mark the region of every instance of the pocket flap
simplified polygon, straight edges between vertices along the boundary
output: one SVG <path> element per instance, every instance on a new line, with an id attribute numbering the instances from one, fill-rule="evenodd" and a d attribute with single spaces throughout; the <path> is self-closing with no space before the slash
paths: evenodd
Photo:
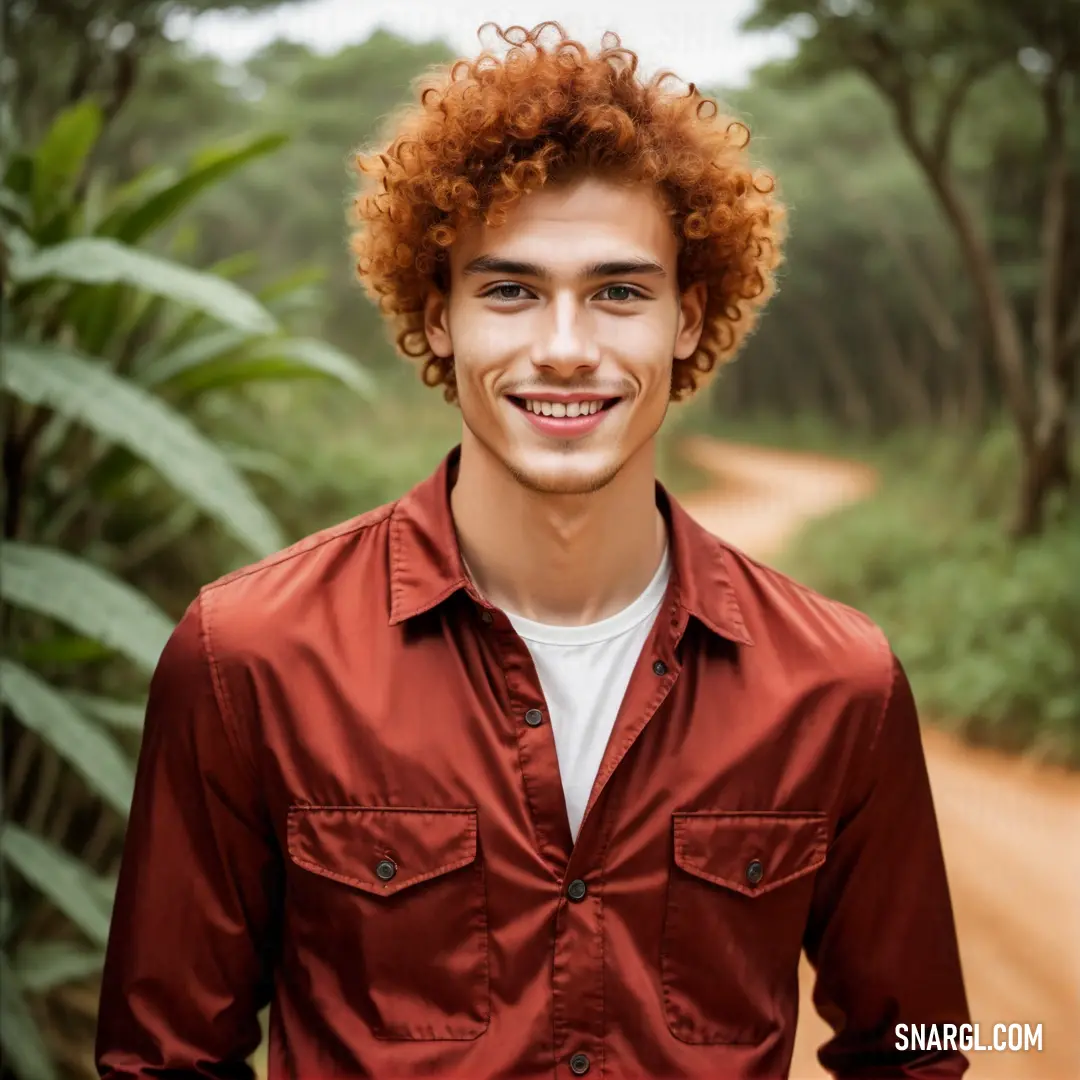
<path id="1" fill-rule="evenodd" d="M 813 812 L 698 812 L 673 813 L 674 858 L 677 865 L 690 874 L 749 896 L 760 895 L 816 869 L 824 863 L 828 844 L 826 814 Z"/>
<path id="2" fill-rule="evenodd" d="M 287 834 L 289 855 L 298 866 L 378 896 L 390 896 L 416 884 L 466 866 L 476 859 L 477 813 L 475 808 L 456 809 L 294 806 L 289 808 Z"/>

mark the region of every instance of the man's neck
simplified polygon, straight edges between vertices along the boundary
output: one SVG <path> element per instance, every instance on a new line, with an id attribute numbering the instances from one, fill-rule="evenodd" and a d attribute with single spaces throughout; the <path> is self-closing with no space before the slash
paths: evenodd
<path id="1" fill-rule="evenodd" d="M 654 449 L 651 443 L 640 450 L 606 486 L 583 496 L 548 495 L 527 489 L 484 447 L 467 438 L 463 441 L 457 478 L 451 493 L 451 509 L 462 554 L 479 591 L 495 606 L 530 619 L 551 624 L 578 625 L 599 621 L 625 608 L 644 590 L 661 564 L 667 531 L 655 497 Z"/>

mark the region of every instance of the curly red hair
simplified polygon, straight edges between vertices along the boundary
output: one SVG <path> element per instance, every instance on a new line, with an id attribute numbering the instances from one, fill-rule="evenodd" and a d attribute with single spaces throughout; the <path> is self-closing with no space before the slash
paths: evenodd
<path id="1" fill-rule="evenodd" d="M 654 185 L 670 215 L 679 245 L 679 288 L 704 280 L 708 297 L 700 345 L 690 358 L 673 362 L 671 397 L 676 401 L 694 392 L 707 375 L 734 356 L 775 287 L 774 271 L 781 259 L 783 208 L 775 198 L 772 176 L 754 170 L 747 158 L 748 127 L 726 116 L 692 84 L 683 94 L 670 91 L 671 72 L 661 72 L 646 83 L 637 77 L 638 58 L 609 33 L 594 56 L 550 21 L 533 28 L 494 29 L 509 48 L 501 58 L 488 52 L 431 72 L 418 83 L 418 100 L 392 118 L 386 149 L 354 156 L 363 188 L 353 201 L 353 245 L 359 279 L 394 327 L 399 352 L 422 362 L 424 383 L 443 386 L 446 400 L 456 399 L 453 359 L 433 356 L 423 329 L 424 299 L 431 287 L 448 288 L 448 250 L 462 225 L 474 219 L 497 225 L 523 193 L 579 172 L 598 173 Z"/>

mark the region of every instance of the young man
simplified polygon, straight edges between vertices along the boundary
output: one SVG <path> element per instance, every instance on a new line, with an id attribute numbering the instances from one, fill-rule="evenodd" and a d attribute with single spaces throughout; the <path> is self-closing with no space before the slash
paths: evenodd
<path id="1" fill-rule="evenodd" d="M 205 587 L 174 632 L 154 677 L 104 979 L 97 1059 L 102 1076 L 242 1076 L 259 1039 L 257 1012 L 271 1002 L 270 1077 L 709 1077 L 786 1077 L 796 1023 L 798 961 L 804 947 L 817 971 L 815 1004 L 837 1032 L 819 1054 L 835 1076 L 960 1076 L 968 1064 L 960 1052 L 896 1052 L 894 1024 L 964 1023 L 967 1011 L 945 875 L 911 690 L 885 639 L 864 616 L 804 589 L 701 530 L 655 480 L 654 440 L 669 405 L 735 352 L 772 287 L 781 210 L 744 160 L 745 129 L 662 81 L 641 82 L 632 54 L 613 48 L 592 56 L 549 26 L 519 37 L 506 57 L 458 65 L 401 117 L 386 151 L 360 160 L 371 186 L 357 202 L 359 272 L 397 326 L 400 344 L 462 410 L 462 439 L 434 475 L 402 498 Z"/>

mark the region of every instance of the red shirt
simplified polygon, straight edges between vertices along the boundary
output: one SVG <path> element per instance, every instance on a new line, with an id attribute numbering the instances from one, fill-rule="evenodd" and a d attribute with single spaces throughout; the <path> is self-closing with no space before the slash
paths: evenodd
<path id="1" fill-rule="evenodd" d="M 959 1077 L 968 1065 L 960 1051 L 895 1053 L 892 1026 L 969 1020 L 946 879 L 913 698 L 885 637 L 866 617 L 800 586 L 706 533 L 659 484 L 656 499 L 668 522 L 672 564 L 670 588 L 623 700 L 576 844 L 572 843 L 546 704 L 529 653 L 504 614 L 476 594 L 463 571 L 448 501 L 459 454 L 454 449 L 433 476 L 401 498 L 204 587 L 174 632 L 154 675 L 104 974 L 96 1058 L 102 1076 L 243 1076 L 260 1036 L 256 1014 L 270 1001 L 269 1080 L 340 1076 L 502 1078 L 638 1077 L 777 1078 L 787 1075 L 796 1025 L 798 960 L 804 947 L 817 971 L 816 1005 L 838 1034 L 821 1049 L 821 1061 L 838 1076 Z"/>

